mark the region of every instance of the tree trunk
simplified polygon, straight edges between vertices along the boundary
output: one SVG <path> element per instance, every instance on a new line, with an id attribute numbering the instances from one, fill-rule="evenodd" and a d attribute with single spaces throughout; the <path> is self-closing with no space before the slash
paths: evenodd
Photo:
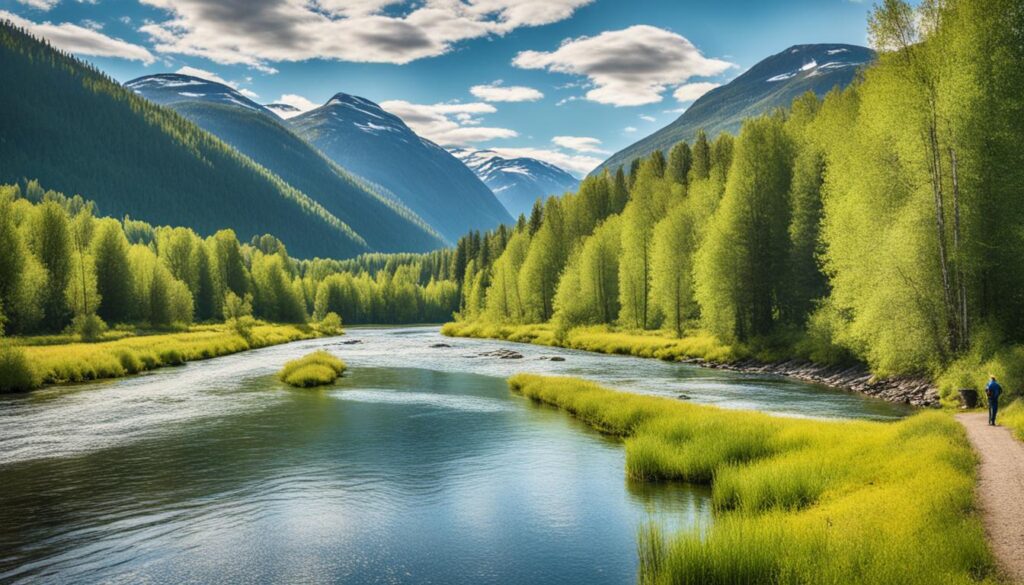
<path id="1" fill-rule="evenodd" d="M 964 261 L 961 246 L 961 229 L 960 196 L 958 177 L 958 161 L 956 150 L 950 146 L 949 151 L 951 164 L 954 216 L 954 227 L 953 238 L 956 263 L 956 277 L 958 288 L 958 313 L 961 344 L 966 345 L 969 339 L 968 303 L 966 285 L 962 266 Z"/>
<path id="2" fill-rule="evenodd" d="M 954 303 L 950 279 L 948 255 L 946 240 L 944 200 L 941 181 L 941 163 L 933 101 L 932 106 L 932 119 L 928 129 L 929 148 L 931 156 L 931 166 L 932 182 L 935 205 L 935 215 L 940 267 L 941 271 L 944 303 L 947 311 L 947 333 L 954 351 L 959 348 L 959 341 L 957 333 L 956 320 L 957 310 Z"/>

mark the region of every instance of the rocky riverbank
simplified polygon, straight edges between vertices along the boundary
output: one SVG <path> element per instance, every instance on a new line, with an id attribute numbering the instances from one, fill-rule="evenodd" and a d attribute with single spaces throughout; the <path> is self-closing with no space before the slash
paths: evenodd
<path id="1" fill-rule="evenodd" d="M 825 366 L 804 360 L 797 359 L 773 363 L 766 363 L 751 359 L 743 360 L 731 363 L 716 363 L 698 359 L 689 359 L 681 361 L 705 367 L 748 373 L 779 375 L 838 388 L 862 393 L 896 403 L 903 403 L 924 407 L 938 407 L 940 403 L 937 389 L 929 380 L 908 378 L 881 379 L 874 376 L 862 365 L 847 367 Z"/>

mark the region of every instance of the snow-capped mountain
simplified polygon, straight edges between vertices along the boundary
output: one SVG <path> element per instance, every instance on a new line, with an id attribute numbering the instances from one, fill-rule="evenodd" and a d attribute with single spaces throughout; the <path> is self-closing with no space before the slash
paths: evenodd
<path id="1" fill-rule="evenodd" d="M 387 112 L 374 102 L 357 96 L 339 93 L 322 106 L 287 120 L 297 133 L 316 146 L 331 159 L 375 185 L 380 186 L 420 216 L 452 243 L 471 230 L 491 229 L 501 223 L 511 222 L 512 218 L 488 187 L 461 162 L 440 146 L 417 135 L 399 117 Z"/>
<path id="2" fill-rule="evenodd" d="M 451 148 L 450 152 L 469 167 L 492 191 L 513 217 L 523 214 L 528 215 L 536 199 L 576 190 L 580 181 L 568 172 L 552 164 L 533 158 L 505 158 L 491 150 L 474 150 L 462 148 Z"/>
<path id="3" fill-rule="evenodd" d="M 167 73 L 141 77 L 127 82 L 125 86 L 146 98 L 159 104 L 171 106 L 180 102 L 193 102 L 214 103 L 233 106 L 264 114 L 272 115 L 268 109 L 248 98 L 229 86 L 216 82 L 188 75 Z"/>
<path id="4" fill-rule="evenodd" d="M 721 132 L 737 133 L 744 119 L 767 113 L 778 107 L 788 107 L 795 98 L 810 90 L 821 97 L 835 86 L 845 87 L 854 79 L 860 67 L 874 60 L 875 52 L 862 46 L 839 44 L 811 44 L 793 46 L 761 61 L 727 84 L 712 90 L 699 98 L 674 122 L 615 154 L 592 172 L 599 173 L 605 169 L 614 170 L 621 166 L 629 166 L 633 159 L 646 156 L 656 150 L 668 151 L 677 142 L 685 140 L 692 143 L 698 131 L 704 129 L 711 139 Z"/>
<path id="5" fill-rule="evenodd" d="M 379 192 L 332 161 L 295 133 L 288 124 L 269 109 L 252 101 L 225 84 L 180 74 L 162 74 L 138 78 L 127 83 L 126 87 L 149 100 L 171 108 L 249 157 L 318 203 L 357 233 L 369 251 L 399 252 L 432 250 L 443 245 L 441 237 L 426 222 L 404 206 Z"/>

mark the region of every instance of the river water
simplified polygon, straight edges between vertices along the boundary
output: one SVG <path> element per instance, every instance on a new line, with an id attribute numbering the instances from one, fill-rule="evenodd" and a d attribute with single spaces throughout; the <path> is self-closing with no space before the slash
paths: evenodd
<path id="1" fill-rule="evenodd" d="M 625 583 L 636 579 L 636 529 L 651 518 L 675 528 L 710 522 L 709 491 L 692 486 L 636 484 L 625 479 L 622 446 L 549 407 L 538 406 L 508 392 L 503 378 L 520 371 L 587 377 L 629 391 L 676 396 L 728 408 L 757 409 L 790 416 L 891 419 L 907 415 L 907 409 L 851 393 L 770 377 L 758 377 L 649 360 L 490 341 L 442 338 L 434 327 L 351 329 L 345 337 L 298 342 L 152 372 L 135 378 L 47 389 L 29 395 L 0 397 L 0 582 L 219 583 Z M 343 358 L 351 369 L 339 383 L 326 389 L 301 390 L 284 387 L 273 376 L 285 361 L 322 347 Z M 513 348 L 525 357 L 507 360 L 479 355 L 498 348 Z"/>

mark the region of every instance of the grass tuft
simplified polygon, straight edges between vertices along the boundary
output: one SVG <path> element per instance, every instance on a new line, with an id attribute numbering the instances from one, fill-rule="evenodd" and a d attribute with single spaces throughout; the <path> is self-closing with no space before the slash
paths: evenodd
<path id="1" fill-rule="evenodd" d="M 1000 411 L 998 418 L 999 423 L 1008 427 L 1012 430 L 1017 438 L 1024 441 L 1024 397 L 1016 400 Z"/>
<path id="2" fill-rule="evenodd" d="M 320 350 L 298 359 L 287 362 L 278 374 L 278 378 L 287 384 L 297 387 L 311 387 L 331 384 L 337 380 L 347 368 L 344 362 L 326 351 Z"/>
<path id="3" fill-rule="evenodd" d="M 675 400 L 616 392 L 582 380 L 519 374 L 509 379 L 510 389 L 533 400 L 560 407 L 598 428 L 624 438 L 628 476 L 646 480 L 680 480 L 711 485 L 715 517 L 712 525 L 665 537 L 659 527 L 643 527 L 638 539 L 641 584 L 821 583 L 916 584 L 994 582 L 994 567 L 973 502 L 975 458 L 960 427 L 947 413 L 925 412 L 895 423 L 792 419 L 683 403 Z"/>
<path id="4" fill-rule="evenodd" d="M 4 341 L 0 341 L 0 393 L 7 392 L 20 392 L 30 390 L 39 384 L 39 376 L 29 359 L 24 349 Z"/>

